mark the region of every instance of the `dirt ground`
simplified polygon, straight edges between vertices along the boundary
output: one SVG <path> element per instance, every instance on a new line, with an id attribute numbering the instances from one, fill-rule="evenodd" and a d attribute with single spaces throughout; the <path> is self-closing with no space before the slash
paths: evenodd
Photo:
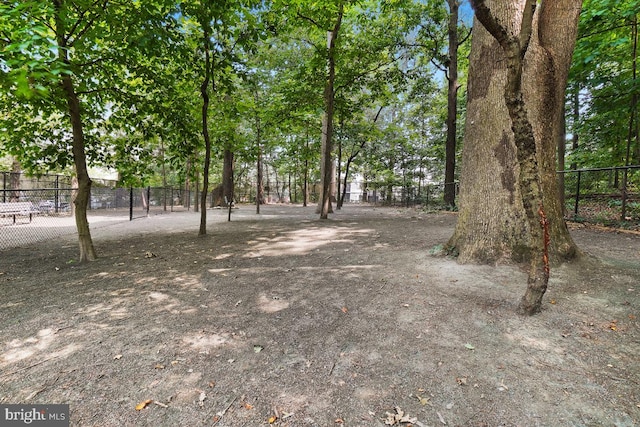
<path id="1" fill-rule="evenodd" d="M 197 238 L 199 215 L 191 213 L 161 215 L 97 229 L 93 237 L 100 259 L 85 265 L 77 265 L 77 245 L 72 238 L 0 252 L 0 403 L 69 403 L 72 426 L 346 426 L 640 426 L 640 236 L 582 227 L 571 230 L 579 246 L 589 254 L 584 260 L 554 268 L 543 312 L 530 319 L 514 313 L 525 286 L 527 276 L 519 267 L 460 265 L 453 259 L 429 254 L 452 235 L 455 214 L 429 214 L 415 210 L 349 206 L 321 222 L 311 207 L 265 206 L 258 217 L 251 206 L 241 206 L 228 224 L 225 211 L 209 211 L 209 236 Z"/>

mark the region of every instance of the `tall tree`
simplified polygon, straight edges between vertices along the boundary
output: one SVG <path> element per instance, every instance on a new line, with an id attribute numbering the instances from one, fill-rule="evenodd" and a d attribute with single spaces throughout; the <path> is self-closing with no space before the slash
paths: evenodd
<path id="1" fill-rule="evenodd" d="M 477 0 L 473 2 L 478 26 L 474 24 L 461 186 L 459 219 L 449 245 L 458 252 L 460 261 L 498 262 L 505 259 L 531 261 L 528 290 L 519 308 L 524 313 L 531 314 L 539 310 L 548 277 L 549 253 L 557 260 L 576 256 L 577 249 L 568 232 L 557 192 L 555 150 L 562 133 L 561 126 L 567 77 L 575 41 L 581 0 L 542 1 L 539 7 L 532 0 L 513 0 L 506 2 Z"/>
<path id="2" fill-rule="evenodd" d="M 334 21 L 331 26 L 327 28 L 327 71 L 323 97 L 324 101 L 324 110 L 322 136 L 321 169 L 322 184 L 321 188 L 320 207 L 320 218 L 327 219 L 328 215 L 331 211 L 331 197 L 332 181 L 334 174 L 333 145 L 333 139 L 335 99 L 336 58 L 337 50 L 336 45 L 340 30 L 344 13 L 344 2 L 340 1 L 337 5 Z"/>
<path id="3" fill-rule="evenodd" d="M 203 185 L 200 201 L 200 220 L 199 235 L 206 235 L 206 213 L 209 184 L 209 178 L 212 150 L 212 140 L 209 124 L 210 106 L 213 100 L 217 101 L 219 110 L 229 103 L 230 94 L 235 90 L 235 77 L 238 73 L 238 63 L 242 62 L 241 56 L 257 38 L 256 16 L 251 9 L 255 2 L 240 0 L 227 0 L 218 2 L 198 1 L 185 1 L 181 3 L 181 9 L 186 16 L 191 18 L 198 25 L 191 25 L 186 20 L 186 27 L 191 29 L 196 42 L 197 50 L 202 56 L 200 95 L 202 99 L 201 119 L 204 144 Z M 226 139 L 224 145 L 223 192 L 225 203 L 231 203 L 233 196 L 233 147 Z M 218 125 L 218 130 L 226 131 L 229 122 Z M 217 96 L 212 97 L 211 93 Z"/>
<path id="4" fill-rule="evenodd" d="M 103 164 L 111 149 L 104 145 L 104 126 L 118 99 L 136 97 L 131 82 L 140 81 L 140 70 L 147 68 L 133 59 L 139 58 L 135 52 L 143 50 L 147 41 L 159 42 L 162 38 L 157 30 L 170 21 L 173 3 L 164 0 L 150 1 L 142 9 L 139 3 L 114 3 L 107 1 L 65 0 L 4 2 L 0 5 L 2 42 L 2 83 L 8 90 L 2 121 L 18 124 L 2 138 L 9 150 L 19 156 L 24 166 L 30 171 L 63 170 L 70 164 L 74 165 L 78 186 L 74 201 L 81 262 L 95 259 L 97 255 L 92 242 L 87 215 L 91 186 L 87 164 Z"/>
<path id="5" fill-rule="evenodd" d="M 457 138 L 458 92 L 459 87 L 458 74 L 458 48 L 460 43 L 458 19 L 460 2 L 457 0 L 447 0 L 449 10 L 448 31 L 448 56 L 447 61 L 448 69 L 446 75 L 448 85 L 447 92 L 447 138 L 445 148 L 445 177 L 444 200 L 446 206 L 455 207 L 456 190 L 455 179 L 456 153 Z"/>

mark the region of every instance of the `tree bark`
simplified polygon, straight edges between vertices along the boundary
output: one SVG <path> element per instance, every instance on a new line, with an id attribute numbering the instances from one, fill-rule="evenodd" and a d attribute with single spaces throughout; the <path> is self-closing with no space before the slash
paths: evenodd
<path id="1" fill-rule="evenodd" d="M 262 128 L 259 114 L 256 111 L 255 118 L 257 156 L 256 167 L 257 171 L 256 184 L 256 214 L 260 214 L 260 207 L 264 202 L 263 170 L 262 159 Z M 254 92 L 254 98 L 258 106 L 258 93 Z"/>
<path id="2" fill-rule="evenodd" d="M 259 214 L 260 212 L 260 208 L 261 204 L 264 204 L 264 194 L 263 175 L 262 152 L 262 148 L 260 143 L 258 143 L 258 149 L 257 166 L 256 164 L 257 169 L 256 192 L 256 213 Z"/>
<path id="3" fill-rule="evenodd" d="M 537 208 L 535 224 L 528 215 L 523 204 L 520 166 L 518 148 L 515 143 L 512 117 L 505 98 L 508 71 L 507 56 L 494 37 L 481 25 L 474 25 L 470 63 L 467 116 L 462 161 L 459 202 L 460 211 L 457 226 L 448 244 L 459 256 L 460 262 L 498 263 L 512 261 L 520 262 L 530 260 L 532 248 L 531 226 L 540 229 Z M 541 189 L 541 196 L 551 241 L 549 254 L 552 261 L 557 262 L 577 256 L 577 249 L 567 230 L 559 197 L 556 176 L 556 145 L 560 137 L 562 108 L 570 60 L 575 40 L 581 1 L 577 0 L 544 1 L 532 21 L 531 38 L 524 59 L 521 79 L 522 105 L 526 119 L 532 127 Z M 513 0 L 507 3 L 494 1 L 485 2 L 499 18 L 499 22 L 509 23 L 507 36 L 520 33 L 525 0 Z"/>
<path id="4" fill-rule="evenodd" d="M 84 131 L 82 120 L 80 102 L 74 87 L 72 76 L 66 73 L 61 76 L 61 85 L 66 99 L 67 109 L 72 129 L 72 151 L 75 170 L 78 182 L 77 194 L 73 201 L 75 208 L 75 220 L 78 233 L 79 247 L 79 262 L 91 261 L 97 259 L 97 255 L 92 240 L 87 215 L 87 211 L 90 199 L 91 186 L 92 182 L 88 174 L 86 159 Z M 67 43 L 66 30 L 63 15 L 62 0 L 54 0 L 56 33 L 59 59 L 66 65 L 70 67 L 69 50 Z"/>
<path id="5" fill-rule="evenodd" d="M 308 130 L 305 136 L 305 146 L 304 167 L 303 190 L 303 207 L 307 207 L 309 196 L 309 158 L 308 160 L 309 154 L 309 141 Z"/>
<path id="6" fill-rule="evenodd" d="M 637 147 L 638 141 L 638 117 L 637 109 L 638 99 L 637 92 L 634 91 L 631 97 L 630 113 L 625 158 L 625 166 L 630 166 L 632 159 L 632 147 L 634 136 Z M 637 78 L 637 66 L 638 44 L 638 25 L 637 18 L 635 15 L 631 23 L 632 49 L 632 80 L 634 88 Z M 623 175 L 622 192 L 621 221 L 625 221 L 626 217 L 628 190 L 628 175 L 629 169 L 625 169 Z"/>
<path id="7" fill-rule="evenodd" d="M 333 122 L 335 94 L 334 88 L 336 68 L 336 42 L 342 22 L 344 7 L 342 1 L 339 5 L 338 15 L 334 27 L 327 34 L 327 54 L 328 64 L 327 77 L 324 92 L 325 112 L 323 120 L 322 145 L 322 161 L 321 165 L 322 181 L 322 193 L 320 201 L 320 219 L 327 219 L 331 210 L 332 178 L 336 176 L 333 170 L 333 158 L 332 154 L 333 146 Z"/>
<path id="8" fill-rule="evenodd" d="M 9 175 L 9 188 L 14 191 L 9 192 L 9 202 L 15 202 L 19 201 L 20 195 L 20 179 L 22 174 L 21 171 L 21 166 L 18 160 L 14 158 L 12 161 L 12 167 L 11 171 Z M 6 201 L 2 200 L 4 202 Z"/>
<path id="9" fill-rule="evenodd" d="M 455 181 L 456 152 L 457 132 L 457 102 L 458 80 L 458 16 L 459 4 L 458 0 L 448 0 L 449 10 L 448 37 L 448 53 L 449 59 L 447 78 L 448 82 L 447 99 L 447 117 L 446 121 L 447 129 L 447 136 L 445 148 L 445 178 L 444 199 L 445 205 L 451 208 L 455 207 L 456 190 Z"/>
<path id="10" fill-rule="evenodd" d="M 222 185 L 223 185 L 223 193 L 225 204 L 223 205 L 227 207 L 233 203 L 234 170 L 233 172 L 234 164 L 234 154 L 231 148 L 227 147 L 224 150 Z"/>
<path id="11" fill-rule="evenodd" d="M 337 192 L 336 209 L 339 210 L 341 209 L 343 201 L 341 195 L 341 184 L 342 162 L 342 154 L 343 143 L 342 138 L 338 138 L 338 144 L 337 167 Z M 341 128 L 343 128 L 343 123 L 341 123 Z"/>
<path id="12" fill-rule="evenodd" d="M 209 181 L 209 172 L 211 153 L 211 142 L 208 127 L 208 111 L 210 102 L 209 91 L 209 85 L 212 73 L 212 66 L 210 54 L 210 38 L 207 23 L 203 23 L 203 41 L 205 53 L 205 75 L 200 88 L 202 99 L 203 100 L 201 112 L 202 116 L 202 132 L 205 145 L 205 155 L 203 169 L 203 187 L 200 200 L 200 223 L 198 235 L 203 236 L 207 233 L 206 215 L 207 211 L 207 201 Z"/>

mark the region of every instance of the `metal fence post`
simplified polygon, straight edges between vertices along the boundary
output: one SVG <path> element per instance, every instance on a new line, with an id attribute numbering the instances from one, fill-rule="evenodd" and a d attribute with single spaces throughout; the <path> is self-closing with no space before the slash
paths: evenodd
<path id="1" fill-rule="evenodd" d="M 620 220 L 625 222 L 627 203 L 627 197 L 628 175 L 628 171 L 629 169 L 625 167 L 624 170 L 622 187 L 621 204 L 621 216 Z"/>
<path id="2" fill-rule="evenodd" d="M 580 190 L 581 172 L 579 169 L 578 172 L 577 181 L 575 198 L 574 215 L 574 220 L 576 220 L 578 215 L 579 203 Z"/>
<path id="3" fill-rule="evenodd" d="M 131 222 L 133 219 L 133 188 L 134 187 L 130 186 L 129 197 L 130 197 L 129 204 L 129 218 Z"/>
<path id="4" fill-rule="evenodd" d="M 59 212 L 60 197 L 59 192 L 59 175 L 56 175 L 56 177 L 54 183 L 55 192 L 54 199 L 54 212 L 57 213 Z"/>

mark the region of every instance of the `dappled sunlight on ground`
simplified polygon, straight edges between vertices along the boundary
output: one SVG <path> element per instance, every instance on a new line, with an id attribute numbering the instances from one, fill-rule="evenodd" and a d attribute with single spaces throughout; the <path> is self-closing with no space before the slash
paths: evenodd
<path id="1" fill-rule="evenodd" d="M 189 347 L 200 352 L 210 350 L 229 343 L 233 337 L 228 333 L 209 333 L 205 331 L 199 331 L 185 335 L 181 340 Z"/>
<path id="2" fill-rule="evenodd" d="M 289 302 L 283 300 L 277 297 L 272 297 L 270 298 L 263 294 L 258 297 L 257 301 L 257 305 L 262 312 L 269 313 L 274 313 L 285 309 L 289 307 Z"/>
<path id="3" fill-rule="evenodd" d="M 345 243 L 353 243 L 354 241 L 348 237 L 371 234 L 375 231 L 364 229 L 360 230 L 347 227 L 311 227 L 302 229 L 286 232 L 279 236 L 271 238 L 262 238 L 254 240 L 248 242 L 249 246 L 244 257 L 255 258 L 265 256 L 305 255 L 320 247 L 328 244 Z"/>
<path id="4" fill-rule="evenodd" d="M 6 344 L 8 350 L 0 355 L 0 360 L 1 360 L 7 363 L 11 363 L 19 361 L 32 356 L 38 353 L 47 351 L 57 337 L 54 330 L 50 328 L 46 328 L 39 331 L 36 335 L 23 339 L 13 339 Z"/>
<path id="5" fill-rule="evenodd" d="M 510 332 L 505 333 L 505 337 L 509 340 L 525 348 L 534 349 L 539 351 L 552 352 L 556 352 L 561 350 L 553 346 L 549 340 L 541 337 L 531 336 L 528 334 L 528 330 L 524 329 L 524 330 L 508 333 Z"/>
<path id="6" fill-rule="evenodd" d="M 454 215 L 429 215 L 409 210 L 348 207 L 323 222 L 313 213 L 315 208 L 264 206 L 268 215 L 257 216 L 248 208 L 237 211 L 229 224 L 225 215 L 212 213 L 210 235 L 197 237 L 198 216 L 194 214 L 150 218 L 127 224 L 132 237 L 107 236 L 108 226 L 96 241 L 101 258 L 88 264 L 71 263 L 77 246 L 41 243 L 3 253 L 0 278 L 0 402 L 70 403 L 71 425 L 87 427 L 214 425 L 221 427 L 269 425 L 272 415 L 276 426 L 382 425 L 396 407 L 419 420 L 414 425 L 603 425 L 634 426 L 640 420 L 638 386 L 638 269 L 587 263 L 555 268 L 542 313 L 532 318 L 519 318 L 514 310 L 526 284 L 526 272 L 517 266 L 464 266 L 445 256 L 431 256 L 429 249 L 447 240 L 454 228 Z M 628 247 L 626 254 L 638 254 L 639 243 L 611 233 L 611 240 L 603 241 L 603 249 Z M 589 244 L 608 236 L 585 234 Z M 151 401 L 143 410 L 136 410 L 136 404 Z"/>
<path id="7" fill-rule="evenodd" d="M 181 303 L 179 300 L 165 293 L 159 292 L 149 292 L 148 296 L 150 303 L 158 307 L 162 310 L 168 311 L 172 313 L 180 313 L 179 306 L 180 308 Z"/>
<path id="8" fill-rule="evenodd" d="M 200 279 L 197 276 L 184 274 L 179 276 L 172 279 L 172 284 L 177 285 L 184 289 L 190 289 L 195 290 L 204 288 L 204 285 Z"/>

